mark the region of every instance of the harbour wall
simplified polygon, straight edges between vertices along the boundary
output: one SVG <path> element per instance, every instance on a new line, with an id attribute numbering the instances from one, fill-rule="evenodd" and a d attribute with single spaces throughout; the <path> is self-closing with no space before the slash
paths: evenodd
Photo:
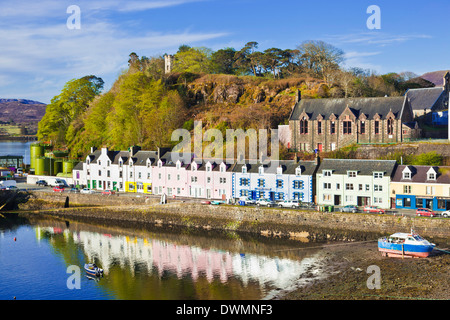
<path id="1" fill-rule="evenodd" d="M 184 226 L 194 228 L 252 232 L 270 236 L 297 238 L 319 237 L 326 238 L 338 230 L 342 240 L 355 238 L 355 233 L 362 233 L 382 235 L 398 232 L 409 232 L 411 228 L 420 234 L 427 237 L 450 238 L 450 219 L 354 213 L 305 211 L 292 209 L 251 207 L 226 205 L 206 205 L 199 203 L 173 200 L 166 204 L 159 204 L 159 199 L 155 197 L 134 198 L 92 195 L 69 195 L 70 203 L 82 204 L 88 207 L 61 208 L 63 202 L 67 195 L 44 194 L 39 193 L 36 198 L 57 201 L 60 207 L 56 209 L 43 209 L 29 212 L 41 213 L 68 219 L 72 218 L 84 220 L 91 220 L 106 221 L 110 220 L 173 226 Z"/>

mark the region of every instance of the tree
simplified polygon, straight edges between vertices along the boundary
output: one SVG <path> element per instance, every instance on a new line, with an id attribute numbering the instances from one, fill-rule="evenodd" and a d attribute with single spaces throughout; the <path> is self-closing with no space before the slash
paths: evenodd
<path id="1" fill-rule="evenodd" d="M 337 48 L 332 45 L 322 41 L 304 41 L 298 48 L 301 54 L 302 62 L 309 71 L 315 76 L 322 77 L 326 82 L 330 73 L 339 68 L 340 64 L 344 61 L 344 52 L 340 49 Z"/>
<path id="2" fill-rule="evenodd" d="M 183 73 L 183 72 L 196 73 L 210 73 L 212 69 L 211 58 L 212 51 L 210 49 L 203 47 L 198 48 L 191 48 L 182 51 L 178 51 L 174 56 L 174 62 L 173 71 Z"/>
<path id="3" fill-rule="evenodd" d="M 226 49 L 221 49 L 215 52 L 211 55 L 212 68 L 215 73 L 224 74 L 235 74 L 235 66 L 234 68 L 236 50 L 233 48 L 224 48 Z"/>
<path id="4" fill-rule="evenodd" d="M 95 76 L 91 75 L 77 79 L 73 79 L 66 83 L 60 94 L 54 97 L 46 108 L 46 113 L 39 123 L 37 136 L 39 140 L 50 140 L 56 145 L 66 146 L 71 137 L 66 137 L 66 134 L 73 120 L 86 110 L 90 102 L 100 93 L 104 83 L 102 79 Z"/>
<path id="5" fill-rule="evenodd" d="M 266 70 L 268 70 L 272 72 L 273 76 L 273 78 L 275 78 L 279 77 L 280 71 L 280 69 L 283 64 L 285 60 L 285 52 L 282 50 L 278 48 L 271 48 L 264 51 L 264 63 Z"/>
<path id="6" fill-rule="evenodd" d="M 258 48 L 258 42 L 248 42 L 240 51 L 236 52 L 235 57 L 235 61 L 236 67 L 240 69 L 243 74 L 251 72 L 255 76 L 257 76 L 257 70 L 256 72 L 257 65 L 257 61 L 261 54 L 262 53 L 257 53 L 256 49 Z"/>

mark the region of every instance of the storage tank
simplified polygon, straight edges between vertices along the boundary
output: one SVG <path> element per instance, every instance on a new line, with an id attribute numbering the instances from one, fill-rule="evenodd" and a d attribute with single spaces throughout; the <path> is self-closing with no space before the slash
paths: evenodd
<path id="1" fill-rule="evenodd" d="M 55 176 L 59 173 L 63 172 L 63 161 L 59 161 L 52 159 L 49 160 L 52 161 L 53 161 L 52 166 L 53 175 Z"/>
<path id="2" fill-rule="evenodd" d="M 35 175 L 49 175 L 50 171 L 50 159 L 45 157 L 39 157 L 35 159 Z"/>
<path id="3" fill-rule="evenodd" d="M 64 174 L 68 174 L 72 173 L 74 166 L 74 161 L 70 160 L 65 160 L 63 163 L 63 172 Z"/>
<path id="4" fill-rule="evenodd" d="M 36 167 L 36 159 L 44 156 L 45 148 L 43 145 L 37 144 L 31 144 L 30 147 L 30 167 L 31 169 L 35 169 Z"/>

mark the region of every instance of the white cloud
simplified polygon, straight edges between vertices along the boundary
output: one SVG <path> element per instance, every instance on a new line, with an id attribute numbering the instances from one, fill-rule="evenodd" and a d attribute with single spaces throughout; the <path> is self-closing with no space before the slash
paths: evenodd
<path id="1" fill-rule="evenodd" d="M 43 1 L 36 5 L 30 1 L 21 2 L 16 8 L 11 2 L 9 11 L 5 4 L 0 4 L 0 14 L 8 16 L 0 20 L 0 39 L 2 39 L 2 49 L 0 53 L 0 84 L 4 84 L 6 79 L 10 78 L 9 85 L 0 87 L 0 97 L 16 95 L 23 91 L 17 98 L 31 98 L 30 93 L 37 93 L 35 99 L 47 102 L 60 91 L 65 82 L 71 79 L 91 74 L 101 77 L 105 80 L 105 87 L 110 86 L 122 68 L 127 66 L 128 56 L 132 51 L 140 55 L 150 56 L 173 51 L 182 43 L 196 43 L 223 37 L 228 34 L 223 32 L 196 32 L 187 29 L 183 30 L 159 32 L 149 30 L 138 32 L 115 21 L 91 16 L 85 17 L 83 6 L 93 11 L 102 9 L 104 3 L 107 10 L 126 11 L 147 10 L 160 7 L 173 6 L 202 0 L 135 1 L 94 1 L 79 1 L 79 5 L 82 10 L 82 22 L 80 30 L 69 30 L 66 25 L 66 19 L 70 16 L 65 12 L 68 4 L 52 1 Z M 22 12 L 23 16 L 22 23 L 18 24 L 9 23 L 13 18 L 19 16 Z M 40 17 L 59 16 L 60 18 L 45 19 Z M 23 87 L 12 86 L 20 82 Z"/>
<path id="2" fill-rule="evenodd" d="M 407 34 L 397 35 L 373 31 L 375 32 L 367 32 L 348 34 L 332 35 L 328 35 L 325 37 L 325 41 L 332 41 L 336 44 L 350 44 L 373 45 L 384 46 L 409 41 L 421 39 L 429 39 L 433 37 L 425 34 Z"/>

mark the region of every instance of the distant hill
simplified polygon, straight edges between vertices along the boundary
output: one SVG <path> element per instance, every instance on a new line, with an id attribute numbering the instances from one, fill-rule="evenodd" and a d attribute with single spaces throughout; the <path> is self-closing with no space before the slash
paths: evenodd
<path id="1" fill-rule="evenodd" d="M 435 86 L 442 86 L 443 84 L 443 78 L 446 72 L 450 71 L 448 70 L 443 70 L 439 71 L 431 72 L 426 73 L 419 77 L 421 78 L 431 82 L 435 84 Z"/>
<path id="2" fill-rule="evenodd" d="M 24 99 L 4 99 L 0 98 L 0 122 L 9 122 L 12 120 L 16 123 L 24 123 L 37 122 L 41 120 L 45 113 L 46 108 L 46 104 L 36 101 Z"/>

